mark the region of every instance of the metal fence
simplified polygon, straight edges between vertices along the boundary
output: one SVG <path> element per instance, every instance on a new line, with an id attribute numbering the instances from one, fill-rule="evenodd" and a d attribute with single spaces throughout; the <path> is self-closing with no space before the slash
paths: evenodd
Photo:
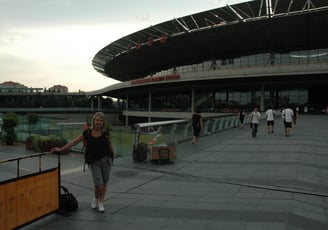
<path id="1" fill-rule="evenodd" d="M 134 143 L 149 141 L 148 144 L 157 144 L 173 142 L 177 143 L 189 140 L 191 141 L 193 136 L 192 124 L 190 119 L 185 119 L 179 120 L 157 122 L 141 123 L 135 124 L 136 129 L 135 132 Z M 225 115 L 227 116 L 211 117 L 203 118 L 203 128 L 201 132 L 201 136 L 209 135 L 226 130 L 240 126 L 239 117 L 235 115 Z M 246 124 L 249 119 L 249 115 L 246 115 L 244 120 Z"/>
<path id="2" fill-rule="evenodd" d="M 138 137 L 138 141 L 150 144 L 157 144 L 173 142 L 177 143 L 190 140 L 191 141 L 193 136 L 193 132 L 191 123 L 191 119 L 185 119 L 181 120 L 174 120 L 158 122 L 142 123 L 135 124 L 135 128 L 134 130 L 129 127 L 121 126 L 113 126 L 111 133 L 112 141 L 115 148 L 115 152 L 119 155 L 129 155 L 133 150 L 133 146 L 136 141 L 136 134 Z M 76 137 L 83 129 L 84 123 L 80 122 L 67 122 L 48 120 L 44 118 L 40 120 L 37 124 L 30 127 L 26 124 L 20 124 L 16 130 L 18 135 L 18 141 L 24 142 L 29 135 L 53 135 L 62 137 L 69 141 Z M 215 117 L 204 117 L 203 122 L 204 126 L 201 132 L 201 136 L 209 135 L 240 126 L 238 115 L 233 114 Z M 81 142 L 72 149 L 75 151 L 82 151 L 83 146 Z M 245 119 L 245 123 L 247 123 L 249 119 L 249 115 L 246 115 Z"/>

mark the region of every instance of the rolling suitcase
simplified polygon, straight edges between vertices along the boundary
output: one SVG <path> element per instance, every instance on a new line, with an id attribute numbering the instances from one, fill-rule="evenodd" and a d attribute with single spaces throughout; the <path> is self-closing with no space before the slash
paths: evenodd
<path id="1" fill-rule="evenodd" d="M 139 143 L 134 146 L 133 155 L 133 160 L 139 162 L 145 161 L 147 158 L 148 147 L 146 143 Z"/>

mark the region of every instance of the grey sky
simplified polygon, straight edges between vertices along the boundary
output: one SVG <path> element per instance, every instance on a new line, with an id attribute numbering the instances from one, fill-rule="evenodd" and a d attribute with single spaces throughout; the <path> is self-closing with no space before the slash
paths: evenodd
<path id="1" fill-rule="evenodd" d="M 142 29 L 168 20 L 211 9 L 224 5 L 226 2 L 230 4 L 242 1 L 240 0 L 205 0 L 201 1 L 191 0 L 167 0 L 163 1 L 131 0 L 9 0 L 0 0 L 0 83 L 11 80 L 31 87 L 48 88 L 58 84 L 67 86 L 70 91 L 88 91 L 100 89 L 116 82 L 96 72 L 91 65 L 92 58 L 99 50 L 108 44 L 124 36 Z"/>

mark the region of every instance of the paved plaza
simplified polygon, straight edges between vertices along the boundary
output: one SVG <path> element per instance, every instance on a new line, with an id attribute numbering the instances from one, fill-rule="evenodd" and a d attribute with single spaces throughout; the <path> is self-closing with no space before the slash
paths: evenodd
<path id="1" fill-rule="evenodd" d="M 252 138 L 249 126 L 228 130 L 208 136 L 201 137 L 200 144 L 192 146 L 191 141 L 177 144 L 177 159 L 171 164 L 155 164 L 149 161 L 141 163 L 133 162 L 131 156 L 116 158 L 111 176 L 111 181 L 105 203 L 106 213 L 99 213 L 89 207 L 93 196 L 93 185 L 90 171 L 83 172 L 83 155 L 75 153 L 62 156 L 61 182 L 76 196 L 79 202 L 79 210 L 68 217 L 52 214 L 21 228 L 25 230 L 36 229 L 69 230 L 73 229 L 86 230 L 100 229 L 141 230 L 176 230 L 180 229 L 197 230 L 228 229 L 239 230 L 292 230 L 303 229 L 324 230 L 328 229 L 328 137 L 328 116 L 320 115 L 300 115 L 289 137 L 285 137 L 281 119 L 276 120 L 275 131 L 272 135 L 267 133 L 265 121 L 261 122 L 257 137 Z M 26 153 L 22 146 L 1 146 L 0 157 L 6 157 L 10 154 L 20 155 Z M 54 160 L 56 156 L 48 156 Z"/>

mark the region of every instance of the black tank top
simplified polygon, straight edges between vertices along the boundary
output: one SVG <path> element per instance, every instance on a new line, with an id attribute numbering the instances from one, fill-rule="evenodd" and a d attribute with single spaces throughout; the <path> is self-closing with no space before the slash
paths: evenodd
<path id="1" fill-rule="evenodd" d="M 109 132 L 107 131 L 103 132 L 101 136 L 97 137 L 93 137 L 91 134 L 91 130 L 89 129 L 83 131 L 83 135 L 85 139 L 87 144 L 86 149 L 87 154 L 92 154 L 94 157 L 94 159 L 100 159 L 106 156 L 110 156 L 109 146 L 110 142 L 109 137 Z"/>

